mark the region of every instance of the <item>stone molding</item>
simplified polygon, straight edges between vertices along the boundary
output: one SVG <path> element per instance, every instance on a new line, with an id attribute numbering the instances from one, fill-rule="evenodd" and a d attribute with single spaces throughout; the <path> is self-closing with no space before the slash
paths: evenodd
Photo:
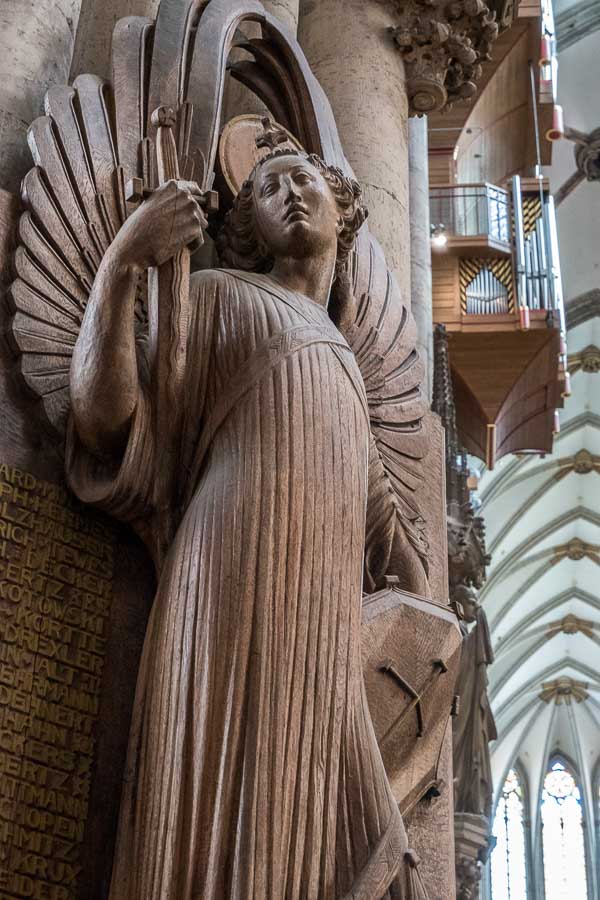
<path id="1" fill-rule="evenodd" d="M 477 92 L 477 83 L 482 73 L 482 63 L 490 59 L 490 50 L 499 33 L 496 15 L 483 0 L 404 0 L 399 6 L 399 25 L 392 30 L 393 38 L 403 56 L 406 74 L 406 84 L 410 115 L 429 114 L 449 107 L 458 100 L 471 100 Z"/>
<path id="2" fill-rule="evenodd" d="M 597 316 L 600 315 L 600 289 L 594 288 L 573 298 L 566 303 L 565 312 L 568 330 L 572 329 Z"/>
<path id="3" fill-rule="evenodd" d="M 555 22 L 558 52 L 563 51 L 600 28 L 600 5 L 597 0 L 582 0 L 555 16 Z"/>

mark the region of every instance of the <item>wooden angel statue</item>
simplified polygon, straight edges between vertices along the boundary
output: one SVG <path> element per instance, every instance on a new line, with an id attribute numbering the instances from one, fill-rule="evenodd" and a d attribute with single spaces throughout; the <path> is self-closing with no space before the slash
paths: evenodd
<path id="1" fill-rule="evenodd" d="M 424 412 L 414 328 L 375 240 L 362 227 L 367 212 L 343 155 L 328 105 L 297 46 L 258 3 L 164 1 L 156 24 L 128 19 L 115 33 L 114 125 L 105 85 L 86 75 L 71 89 L 50 91 L 46 118 L 34 124 L 30 138 L 38 166 L 25 182 L 29 210 L 22 220 L 13 330 L 27 381 L 42 398 L 49 420 L 67 432 L 66 463 L 69 484 L 79 497 L 134 525 L 155 554 L 158 584 L 139 674 L 110 896 L 111 900 L 371 900 L 407 896 L 406 835 L 377 747 L 363 686 L 360 642 L 362 589 L 374 590 L 390 572 L 411 592 L 427 595 L 426 550 L 416 498 L 424 449 L 420 424 Z M 236 195 L 223 221 L 215 226 L 220 267 L 189 273 L 188 249 L 208 226 L 203 209 L 215 168 L 226 55 L 245 17 L 262 23 L 263 38 L 255 43 L 256 69 L 242 71 L 288 131 L 269 125 L 259 139 L 261 151 L 231 192 Z M 165 100 L 176 112 L 177 147 L 160 131 L 174 123 L 131 116 L 132 97 L 144 111 Z M 128 175 L 143 182 L 144 199 L 134 207 L 124 191 Z M 273 100 L 263 70 L 278 78 L 287 65 L 289 76 Z M 152 58 L 147 76 L 132 85 L 122 74 L 143 72 L 153 28 Z M 149 324 L 145 324 L 143 293 L 149 271 Z M 183 65 L 190 67 L 180 81 L 166 76 Z"/>

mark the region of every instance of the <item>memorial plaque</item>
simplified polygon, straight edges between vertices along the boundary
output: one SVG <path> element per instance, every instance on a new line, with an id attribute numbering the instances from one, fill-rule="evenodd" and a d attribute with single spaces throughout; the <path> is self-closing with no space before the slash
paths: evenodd
<path id="1" fill-rule="evenodd" d="M 115 533 L 108 521 L 83 510 L 64 489 L 9 465 L 0 464 L 0 899 L 29 898 L 36 900 L 70 900 L 76 898 L 93 768 L 94 728 L 98 715 L 112 593 Z"/>

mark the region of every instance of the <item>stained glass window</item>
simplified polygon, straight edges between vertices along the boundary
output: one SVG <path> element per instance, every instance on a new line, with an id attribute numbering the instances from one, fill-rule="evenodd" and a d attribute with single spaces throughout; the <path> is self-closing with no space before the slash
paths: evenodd
<path id="1" fill-rule="evenodd" d="M 588 900 L 586 879 L 584 840 L 582 818 L 581 793 L 573 775 L 561 761 L 554 761 L 545 777 L 541 805 L 545 885 L 546 900 Z"/>
<path id="2" fill-rule="evenodd" d="M 512 769 L 508 772 L 498 804 L 494 820 L 493 834 L 496 839 L 496 845 L 491 857 L 492 892 L 493 900 L 523 900 L 527 897 L 526 878 L 524 812 L 524 803 L 523 788 L 516 770 Z"/>

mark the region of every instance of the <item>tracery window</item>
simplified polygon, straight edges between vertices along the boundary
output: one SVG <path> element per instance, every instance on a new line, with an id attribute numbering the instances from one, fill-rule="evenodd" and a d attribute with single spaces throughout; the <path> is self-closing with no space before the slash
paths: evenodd
<path id="1" fill-rule="evenodd" d="M 551 763 L 544 781 L 541 804 L 545 888 L 546 900 L 587 900 L 588 895 L 587 891 L 581 793 L 573 775 L 562 761 L 556 760 Z"/>
<path id="2" fill-rule="evenodd" d="M 524 789 L 516 769 L 513 768 L 508 772 L 497 807 L 493 827 L 493 834 L 496 839 L 496 845 L 491 857 L 492 893 L 493 900 L 523 900 L 527 895 L 526 862 L 524 816 Z"/>

